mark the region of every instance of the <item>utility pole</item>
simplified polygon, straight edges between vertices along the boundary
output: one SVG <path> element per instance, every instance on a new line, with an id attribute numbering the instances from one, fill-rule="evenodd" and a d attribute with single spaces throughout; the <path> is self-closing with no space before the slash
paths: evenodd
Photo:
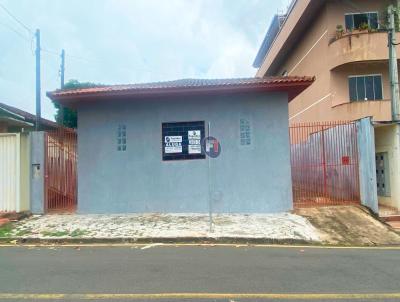
<path id="1" fill-rule="evenodd" d="M 60 74 L 61 78 L 61 89 L 65 88 L 64 87 L 64 80 L 65 64 L 65 51 L 66 50 L 62 49 L 61 56 Z"/>
<path id="2" fill-rule="evenodd" d="M 61 80 L 60 87 L 62 89 L 64 89 L 64 82 L 65 64 L 65 51 L 66 50 L 62 49 L 61 54 L 61 59 L 60 72 L 60 76 Z M 61 124 L 64 125 L 64 108 L 60 103 L 60 109 L 59 107 L 60 112 L 60 116 Z"/>
<path id="3" fill-rule="evenodd" d="M 395 11 L 395 7 L 391 4 L 388 8 L 388 21 L 389 25 L 388 32 L 389 61 L 389 72 L 391 91 L 391 101 L 392 117 L 392 121 L 400 121 L 399 98 L 399 92 L 398 68 L 396 50 L 396 39 L 395 20 L 394 15 Z"/>
<path id="4" fill-rule="evenodd" d="M 396 7 L 397 11 L 399 11 L 400 7 L 400 0 L 397 0 L 397 6 Z M 399 25 L 400 23 L 400 15 L 398 12 L 397 16 L 397 21 Z"/>
<path id="5" fill-rule="evenodd" d="M 36 57 L 36 120 L 35 127 L 36 131 L 40 131 L 41 115 L 41 89 L 40 68 L 40 31 L 41 30 L 37 29 L 35 34 L 36 40 L 36 49 L 35 53 Z"/>

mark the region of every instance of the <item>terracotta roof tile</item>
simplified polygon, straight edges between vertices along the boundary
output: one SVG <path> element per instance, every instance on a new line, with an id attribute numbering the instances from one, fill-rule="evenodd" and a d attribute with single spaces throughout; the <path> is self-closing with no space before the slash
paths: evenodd
<path id="1" fill-rule="evenodd" d="M 259 87 L 259 88 L 272 86 L 280 87 L 278 86 L 286 87 L 295 86 L 303 83 L 306 88 L 314 81 L 314 77 L 305 76 L 301 77 L 293 76 L 288 77 L 276 77 L 254 78 L 240 78 L 218 79 L 183 79 L 170 81 L 120 85 L 101 86 L 89 88 L 83 88 L 67 90 L 58 90 L 46 93 L 51 99 L 56 100 L 60 98 L 69 98 L 85 96 L 109 96 L 125 94 L 126 95 L 161 93 L 167 93 L 171 91 L 178 92 L 176 91 L 205 90 L 203 91 L 234 88 Z"/>
<path id="2" fill-rule="evenodd" d="M 17 108 L 0 102 L 0 109 L 4 109 L 14 114 L 22 117 L 27 121 L 32 123 L 35 124 L 36 120 L 36 116 L 30 113 Z M 42 118 L 41 119 L 41 123 L 46 126 L 52 128 L 59 128 L 60 126 L 55 122 Z"/>

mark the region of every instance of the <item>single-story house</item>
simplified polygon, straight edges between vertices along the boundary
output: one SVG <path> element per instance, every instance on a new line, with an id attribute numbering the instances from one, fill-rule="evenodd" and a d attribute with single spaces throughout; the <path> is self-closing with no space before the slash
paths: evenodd
<path id="1" fill-rule="evenodd" d="M 30 146 L 29 133 L 35 129 L 36 116 L 30 113 L 4 103 L 0 103 L 0 213 L 5 212 L 18 212 L 30 210 Z M 41 119 L 41 128 L 44 130 L 54 130 L 60 126 L 51 120 Z"/>
<path id="2" fill-rule="evenodd" d="M 217 79 L 213 80 L 191 79 L 143 84 L 119 85 L 68 90 L 57 90 L 46 94 L 54 101 L 78 111 L 78 213 L 174 212 L 207 212 L 211 210 L 217 212 L 265 213 L 292 210 L 292 197 L 288 119 L 288 103 L 315 80 L 311 77 L 280 77 L 269 78 Z M 209 135 L 218 140 L 218 157 L 207 156 L 212 147 L 204 143 Z"/>
<path id="3" fill-rule="evenodd" d="M 35 129 L 36 116 L 30 113 L 15 107 L 8 105 L 4 103 L 0 102 L 0 133 L 15 133 L 31 131 Z M 55 122 L 42 118 L 41 119 L 41 130 L 56 130 L 60 126 Z"/>

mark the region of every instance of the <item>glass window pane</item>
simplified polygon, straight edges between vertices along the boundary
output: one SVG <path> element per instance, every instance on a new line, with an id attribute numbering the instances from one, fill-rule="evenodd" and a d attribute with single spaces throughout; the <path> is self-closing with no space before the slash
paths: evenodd
<path id="1" fill-rule="evenodd" d="M 374 100 L 375 98 L 374 93 L 374 89 L 373 84 L 374 80 L 373 76 L 366 76 L 365 79 L 365 84 L 366 96 L 367 100 Z"/>
<path id="2" fill-rule="evenodd" d="M 353 101 L 357 100 L 357 96 L 356 83 L 356 78 L 354 77 L 350 77 L 349 80 L 349 91 L 350 101 Z"/>
<path id="3" fill-rule="evenodd" d="M 353 15 L 354 21 L 354 28 L 358 29 L 359 28 L 360 28 L 362 24 L 368 24 L 368 14 L 355 14 Z"/>
<path id="4" fill-rule="evenodd" d="M 378 28 L 378 17 L 377 13 L 369 13 L 369 24 L 371 28 L 376 29 Z"/>
<path id="5" fill-rule="evenodd" d="M 353 19 L 353 15 L 345 15 L 345 25 L 346 29 L 352 29 L 354 28 Z"/>
<path id="6" fill-rule="evenodd" d="M 382 80 L 381 76 L 374 76 L 374 85 L 375 99 L 377 100 L 379 100 L 383 99 L 382 90 Z"/>
<path id="7" fill-rule="evenodd" d="M 357 84 L 357 100 L 364 100 L 366 96 L 365 93 L 365 86 L 364 77 L 358 77 L 356 78 Z"/>

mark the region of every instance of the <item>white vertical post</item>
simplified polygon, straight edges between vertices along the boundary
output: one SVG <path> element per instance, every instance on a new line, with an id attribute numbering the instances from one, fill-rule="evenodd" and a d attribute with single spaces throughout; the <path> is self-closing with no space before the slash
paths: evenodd
<path id="1" fill-rule="evenodd" d="M 398 72 L 398 68 L 396 52 L 396 34 L 394 14 L 395 9 L 393 5 L 388 6 L 388 20 L 389 24 L 388 33 L 389 60 L 389 71 L 391 90 L 391 97 L 392 121 L 398 121 L 400 120 L 399 116 L 400 112 L 399 107 L 399 87 Z"/>
<path id="2" fill-rule="evenodd" d="M 212 232 L 213 232 L 213 226 L 212 207 L 212 193 L 211 184 L 212 186 L 211 179 L 211 160 L 209 155 L 207 160 L 208 164 L 208 191 L 209 211 L 209 231 Z M 208 133 L 207 137 L 210 137 L 211 135 L 211 124 L 212 123 L 208 122 Z M 207 140 L 205 146 L 206 152 L 207 150 Z"/>
<path id="3" fill-rule="evenodd" d="M 21 195 L 20 197 L 21 186 L 20 181 L 21 183 L 21 176 L 20 172 L 21 168 L 20 164 L 21 159 L 20 148 L 20 133 L 16 133 L 16 137 L 15 135 L 16 141 L 16 196 L 16 204 L 15 206 L 16 212 L 20 212 L 21 210 Z"/>

